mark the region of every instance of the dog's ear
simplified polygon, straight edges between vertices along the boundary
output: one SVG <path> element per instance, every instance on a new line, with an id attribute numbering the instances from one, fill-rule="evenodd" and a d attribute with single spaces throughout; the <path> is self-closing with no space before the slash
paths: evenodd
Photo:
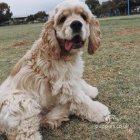
<path id="1" fill-rule="evenodd" d="M 59 59 L 60 57 L 60 49 L 59 44 L 57 40 L 56 35 L 54 28 L 54 22 L 53 18 L 51 18 L 45 23 L 45 27 L 42 33 L 42 38 L 44 46 L 45 44 L 46 52 L 48 57 L 54 59 Z"/>
<path id="2" fill-rule="evenodd" d="M 96 18 L 97 17 L 92 16 L 90 22 L 89 27 L 90 29 L 90 33 L 88 45 L 88 52 L 89 54 L 93 54 L 100 45 L 101 39 L 100 27 L 99 22 Z"/>

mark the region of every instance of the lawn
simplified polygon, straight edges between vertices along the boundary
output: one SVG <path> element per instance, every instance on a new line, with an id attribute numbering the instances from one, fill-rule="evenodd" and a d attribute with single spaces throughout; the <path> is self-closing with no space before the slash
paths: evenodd
<path id="1" fill-rule="evenodd" d="M 102 31 L 102 44 L 100 48 L 93 56 L 89 56 L 85 50 L 83 57 L 85 61 L 85 66 L 84 79 L 92 85 L 96 85 L 98 88 L 100 93 L 96 100 L 98 100 L 106 104 L 110 108 L 112 115 L 112 120 L 110 123 L 106 123 L 98 124 L 89 122 L 85 120 L 82 120 L 74 116 L 71 117 L 70 121 L 65 123 L 59 128 L 54 130 L 46 129 L 42 129 L 40 130 L 43 136 L 44 140 L 140 140 L 140 74 L 140 16 L 129 16 L 131 17 L 111 18 L 105 18 L 100 20 L 101 27 Z M 23 56 L 27 50 L 31 47 L 32 43 L 37 39 L 42 29 L 42 24 L 19 25 L 15 26 L 0 27 L 0 83 L 7 77 L 10 71 L 13 66 L 21 56 Z M 4 137 L 0 136 L 0 140 L 4 140 Z"/>

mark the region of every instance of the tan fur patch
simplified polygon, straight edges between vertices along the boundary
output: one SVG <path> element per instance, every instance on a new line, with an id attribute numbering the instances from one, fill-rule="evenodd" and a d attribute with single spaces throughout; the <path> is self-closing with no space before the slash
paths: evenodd
<path id="1" fill-rule="evenodd" d="M 23 106 L 21 101 L 20 100 L 19 105 L 20 108 L 24 113 L 25 109 Z"/>
<path id="2" fill-rule="evenodd" d="M 20 70 L 22 65 L 25 61 L 25 59 L 23 59 L 19 60 L 19 61 L 14 67 L 11 72 L 11 76 L 13 76 L 17 74 Z"/>
<path id="3" fill-rule="evenodd" d="M 2 104 L 0 106 L 0 112 L 5 104 L 6 106 L 6 101 L 2 102 Z"/>
<path id="4" fill-rule="evenodd" d="M 90 34 L 89 41 L 88 45 L 89 43 L 88 48 L 88 52 L 89 54 L 93 54 L 100 45 L 101 39 L 101 35 L 99 21 L 94 17 L 93 16 L 90 22 Z"/>
<path id="5" fill-rule="evenodd" d="M 80 14 L 84 11 L 82 7 L 76 7 L 74 11 L 76 14 Z"/>
<path id="6" fill-rule="evenodd" d="M 48 58 L 59 59 L 60 57 L 60 49 L 58 41 L 57 41 L 54 29 L 53 25 L 54 27 L 54 21 L 52 19 L 48 19 L 50 20 L 45 24 L 45 29 L 42 34 L 43 44 L 42 46 L 46 47 L 45 48 L 45 52 L 44 52 Z"/>
<path id="7" fill-rule="evenodd" d="M 85 15 L 87 17 L 87 21 L 88 21 L 88 17 L 89 17 L 87 12 L 81 7 L 77 7 L 76 9 L 75 7 L 75 13 L 79 15 Z"/>

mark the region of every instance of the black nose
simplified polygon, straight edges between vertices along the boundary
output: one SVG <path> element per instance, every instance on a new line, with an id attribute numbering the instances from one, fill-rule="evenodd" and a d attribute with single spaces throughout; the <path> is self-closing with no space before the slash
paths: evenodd
<path id="1" fill-rule="evenodd" d="M 77 32 L 81 31 L 82 25 L 82 23 L 80 21 L 77 20 L 73 21 L 70 25 L 71 29 L 72 27 L 73 32 Z"/>

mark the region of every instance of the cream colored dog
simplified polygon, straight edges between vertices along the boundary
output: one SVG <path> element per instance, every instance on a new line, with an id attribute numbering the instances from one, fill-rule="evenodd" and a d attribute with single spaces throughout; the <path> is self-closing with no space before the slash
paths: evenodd
<path id="1" fill-rule="evenodd" d="M 100 44 L 100 35 L 99 22 L 92 14 L 88 7 L 83 3 L 76 0 L 66 0 L 57 6 L 51 14 L 39 39 L 34 44 L 31 49 L 18 62 L 13 69 L 9 77 L 2 84 L 0 88 L 0 130 L 6 133 L 9 140 L 41 140 L 41 136 L 38 130 L 40 125 L 53 128 L 59 126 L 63 121 L 67 121 L 70 114 L 74 114 L 90 121 L 99 123 L 105 121 L 105 117 L 109 115 L 110 113 L 107 107 L 98 101 L 94 101 L 90 98 L 94 98 L 97 96 L 98 92 L 97 88 L 91 86 L 84 81 L 82 77 L 83 75 L 83 62 L 81 56 L 82 49 L 87 39 L 88 41 L 88 50 L 89 54 L 93 54 Z"/>

